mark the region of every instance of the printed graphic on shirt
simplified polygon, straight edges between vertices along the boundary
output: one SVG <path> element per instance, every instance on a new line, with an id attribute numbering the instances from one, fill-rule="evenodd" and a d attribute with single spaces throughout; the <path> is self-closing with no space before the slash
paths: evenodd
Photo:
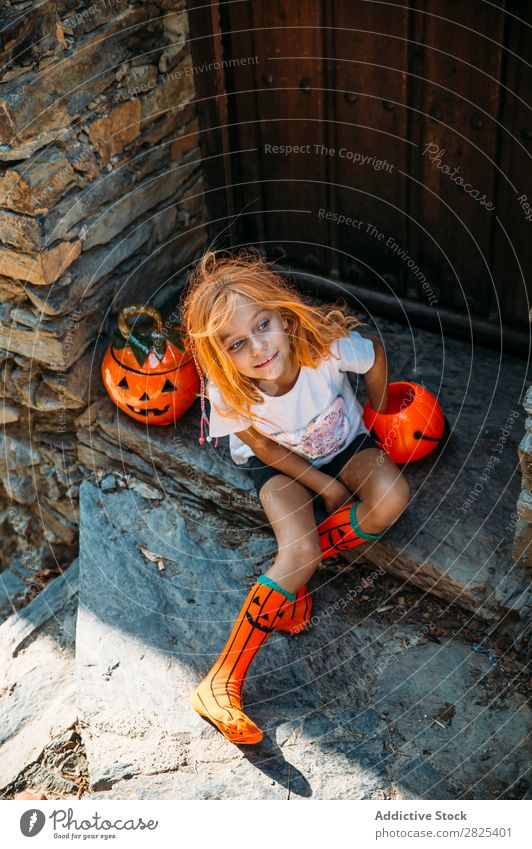
<path id="1" fill-rule="evenodd" d="M 337 453 L 344 447 L 349 431 L 349 423 L 344 398 L 340 393 L 327 409 L 313 418 L 306 426 L 295 431 L 288 432 L 280 431 L 270 435 L 281 444 L 304 455 L 310 459 L 314 459 Z"/>

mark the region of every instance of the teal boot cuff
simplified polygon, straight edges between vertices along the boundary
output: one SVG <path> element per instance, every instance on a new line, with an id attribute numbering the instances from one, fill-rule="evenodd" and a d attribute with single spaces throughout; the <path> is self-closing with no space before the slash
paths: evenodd
<path id="1" fill-rule="evenodd" d="M 370 534 L 362 531 L 359 526 L 356 517 L 356 506 L 360 503 L 359 499 L 352 504 L 350 511 L 350 522 L 353 529 L 357 534 L 360 538 L 368 540 L 377 539 L 382 535 L 380 534 Z"/>
<path id="2" fill-rule="evenodd" d="M 287 598 L 291 602 L 295 601 L 296 595 L 289 592 L 278 585 L 277 583 L 267 576 L 262 576 L 258 577 L 257 581 L 262 584 L 280 593 Z"/>

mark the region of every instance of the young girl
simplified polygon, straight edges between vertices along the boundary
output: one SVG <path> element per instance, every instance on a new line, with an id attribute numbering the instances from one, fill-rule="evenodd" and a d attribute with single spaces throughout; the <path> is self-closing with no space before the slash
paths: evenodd
<path id="1" fill-rule="evenodd" d="M 251 588 L 220 657 L 192 695 L 191 706 L 235 744 L 259 743 L 264 734 L 243 711 L 242 685 L 254 657 L 273 629 L 297 633 L 310 621 L 311 601 L 305 586 L 323 558 L 376 537 L 398 518 L 408 503 L 408 486 L 399 469 L 374 443 L 362 421 L 361 410 L 346 373 L 363 374 L 369 399 L 375 411 L 386 411 L 388 374 L 383 344 L 354 329 L 361 323 L 342 308 L 313 307 L 303 301 L 297 290 L 273 272 L 262 258 L 246 252 L 235 258 L 219 258 L 210 251 L 199 262 L 182 301 L 182 317 L 201 378 L 202 420 L 210 426 L 207 440 L 229 434 L 232 460 L 250 471 L 261 502 L 275 534 L 278 551 L 270 568 Z M 317 527 L 313 507 L 320 495 L 329 517 Z M 203 372 L 208 376 L 207 393 L 210 403 L 210 424 L 203 407 Z"/>

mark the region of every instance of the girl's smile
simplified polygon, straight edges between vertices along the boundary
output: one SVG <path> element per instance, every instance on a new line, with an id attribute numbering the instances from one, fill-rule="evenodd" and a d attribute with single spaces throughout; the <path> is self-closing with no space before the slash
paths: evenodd
<path id="1" fill-rule="evenodd" d="M 271 363 L 275 357 L 276 357 L 278 352 L 277 352 L 271 356 L 265 361 L 256 365 L 255 368 L 263 368 Z"/>

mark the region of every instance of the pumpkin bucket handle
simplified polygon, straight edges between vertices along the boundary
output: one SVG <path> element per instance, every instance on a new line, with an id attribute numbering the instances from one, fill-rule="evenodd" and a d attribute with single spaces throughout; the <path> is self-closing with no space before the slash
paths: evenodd
<path id="1" fill-rule="evenodd" d="M 117 323 L 120 334 L 127 340 L 132 330 L 128 323 L 132 317 L 140 315 L 145 315 L 149 317 L 155 325 L 155 329 L 162 335 L 164 334 L 164 327 L 161 314 L 154 306 L 146 305 L 133 304 L 123 308 L 119 314 Z"/>

